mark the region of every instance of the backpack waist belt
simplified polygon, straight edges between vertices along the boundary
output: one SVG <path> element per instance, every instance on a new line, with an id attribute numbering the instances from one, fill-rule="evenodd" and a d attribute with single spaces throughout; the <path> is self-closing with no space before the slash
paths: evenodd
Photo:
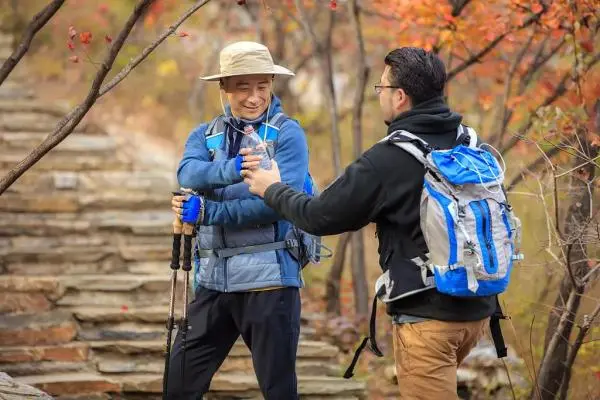
<path id="1" fill-rule="evenodd" d="M 216 254 L 218 258 L 226 258 L 243 254 L 249 254 L 284 249 L 299 248 L 299 242 L 294 239 L 262 244 L 220 249 L 197 249 L 197 257 L 209 257 Z"/>

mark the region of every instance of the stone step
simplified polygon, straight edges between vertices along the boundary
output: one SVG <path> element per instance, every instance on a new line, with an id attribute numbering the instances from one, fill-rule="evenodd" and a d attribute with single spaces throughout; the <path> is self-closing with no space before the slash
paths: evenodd
<path id="1" fill-rule="evenodd" d="M 75 233 L 89 235 L 99 232 L 132 233 L 141 236 L 145 235 L 162 236 L 164 238 L 158 238 L 156 244 L 171 245 L 173 213 L 166 201 L 166 206 L 160 209 L 148 210 L 140 210 L 135 213 L 128 211 L 100 211 L 77 213 L 30 213 L 0 212 L 0 236 L 49 236 L 53 238 Z M 157 260 L 152 258 L 144 257 L 140 260 Z M 159 261 L 166 258 L 158 258 Z"/>
<path id="2" fill-rule="evenodd" d="M 162 355 L 165 347 L 166 341 L 160 340 L 134 340 L 130 341 L 93 341 L 87 342 L 94 352 L 101 353 L 119 354 L 128 356 L 141 354 L 146 355 L 151 354 Z M 320 341 L 300 340 L 299 342 L 297 354 L 298 359 L 309 359 L 321 361 L 331 361 L 335 359 L 339 352 L 338 348 L 328 343 Z M 244 342 L 240 339 L 236 341 L 229 354 L 230 357 L 249 357 L 250 353 Z"/>
<path id="3" fill-rule="evenodd" d="M 14 378 L 17 382 L 33 386 L 53 396 L 60 395 L 88 394 L 93 395 L 100 393 L 120 392 L 122 387 L 122 383 L 116 382 L 108 377 L 102 376 L 96 373 L 66 373 L 62 374 L 54 374 L 25 376 Z"/>
<path id="4" fill-rule="evenodd" d="M 360 398 L 365 395 L 366 387 L 365 383 L 358 381 L 352 381 L 333 377 L 309 375 L 298 375 L 298 388 L 300 395 L 304 398 L 311 398 L 306 396 L 322 396 L 329 399 L 333 396 L 342 397 L 346 399 Z M 217 373 L 211 383 L 210 392 L 226 394 L 232 398 L 238 398 L 242 393 L 247 398 L 251 396 L 260 396 L 258 384 L 253 374 L 226 373 Z M 134 375 L 118 376 L 110 375 L 114 381 L 121 382 L 123 392 L 162 393 L 162 375 Z"/>
<path id="5" fill-rule="evenodd" d="M 31 385 L 53 396 L 64 395 L 78 395 L 87 394 L 96 396 L 100 393 L 106 393 L 125 392 L 125 396 L 130 393 L 158 394 L 162 392 L 162 374 L 131 374 L 123 375 L 84 373 L 66 373 L 64 374 L 38 375 L 16 377 L 14 380 L 22 384 Z M 331 400 L 342 398 L 348 400 L 365 398 L 366 386 L 364 382 L 344 380 L 340 378 L 310 375 L 298 375 L 298 388 L 302 398 L 314 400 L 318 398 Z M 225 396 L 230 399 L 242 398 L 239 396 L 260 398 L 260 393 L 255 376 L 250 374 L 228 373 L 217 373 L 211 383 L 209 397 L 215 398 L 210 395 Z"/>
<path id="6" fill-rule="evenodd" d="M 82 341 L 99 341 L 110 340 L 114 341 L 131 340 L 166 340 L 166 330 L 167 308 L 165 305 L 162 321 L 153 323 L 149 322 L 126 322 L 110 323 L 102 322 L 98 323 L 82 322 L 76 338 Z"/>
<path id="7" fill-rule="evenodd" d="M 38 171 L 29 171 L 9 188 L 6 193 L 31 193 L 52 192 L 56 194 L 57 191 L 65 192 L 76 191 L 82 194 L 108 191 L 145 193 L 152 194 L 160 194 L 169 199 L 171 195 L 170 191 L 178 187 L 173 171 L 117 171 L 108 170 L 104 171 Z M 5 175 L 7 171 L 3 171 L 1 175 Z"/>
<path id="8" fill-rule="evenodd" d="M 35 361 L 37 362 L 5 364 L 0 364 L 0 370 L 8 374 L 13 377 L 34 375 L 68 373 L 85 372 L 96 372 L 96 364 L 90 361 L 82 362 L 49 361 L 48 361 Z"/>
<path id="9" fill-rule="evenodd" d="M 10 212 L 29 213 L 73 213 L 112 210 L 121 210 L 138 211 L 143 209 L 170 208 L 170 197 L 162 193 L 142 193 L 119 191 L 106 191 L 98 193 L 79 193 L 75 192 L 61 193 L 53 193 L 49 196 L 42 196 L 30 194 L 11 193 L 5 194 L 0 198 L 0 209 Z"/>
<path id="10" fill-rule="evenodd" d="M 61 118 L 69 112 L 69 108 L 68 107 L 42 101 L 36 99 L 34 100 L 0 100 L 0 115 L 6 118 L 7 115 L 11 115 L 11 113 L 23 113 L 42 114 L 56 118 Z M 79 125 L 84 125 L 87 123 L 83 122 Z"/>
<path id="11" fill-rule="evenodd" d="M 106 191 L 101 193 L 94 193 L 82 194 L 74 193 L 54 194 L 48 197 L 34 197 L 30 195 L 24 196 L 20 194 L 5 194 L 0 200 L 0 209 L 11 212 L 48 213 L 88 212 L 95 210 L 101 211 L 110 210 L 120 210 L 139 211 L 140 209 L 159 208 L 168 209 L 170 205 L 170 199 L 163 194 L 159 194 L 111 191 Z"/>
<path id="12" fill-rule="evenodd" d="M 0 399 L 5 400 L 20 400 L 24 399 L 39 400 L 52 400 L 53 398 L 39 390 L 31 386 L 16 382 L 15 380 L 5 373 L 0 372 Z"/>
<path id="13" fill-rule="evenodd" d="M 117 150 L 117 145 L 116 141 L 113 137 L 104 135 L 92 135 L 76 133 L 70 135 L 51 151 L 53 152 L 76 153 L 83 154 L 102 154 L 108 158 L 111 154 Z M 29 151 L 41 143 L 47 137 L 47 133 L 41 132 L 0 132 L 0 146 L 4 152 L 18 152 Z"/>
<path id="14" fill-rule="evenodd" d="M 53 310 L 48 312 L 32 314 L 8 315 L 4 315 L 0 317 L 0 343 L 4 346 L 17 346 L 22 345 L 26 346 L 49 345 L 65 344 L 70 342 L 74 339 L 77 332 L 77 325 L 70 312 Z"/>
<path id="15" fill-rule="evenodd" d="M 44 346 L 30 346 L 8 347 L 0 347 L 0 363 L 4 364 L 13 363 L 27 363 L 45 361 L 72 362 L 79 362 L 88 360 L 89 354 L 89 345 L 81 342 L 72 342 L 67 344 Z"/>
<path id="16" fill-rule="evenodd" d="M 72 171 L 95 170 L 128 170 L 132 167 L 131 162 L 119 156 L 119 154 L 114 152 L 109 156 L 101 154 L 90 154 L 84 155 L 77 153 L 72 154 L 50 151 L 30 169 L 33 171 Z M 0 169 L 12 169 L 27 156 L 28 152 L 20 151 L 18 152 L 4 153 L 0 153 Z"/>
<path id="17" fill-rule="evenodd" d="M 125 261 L 108 258 L 97 262 L 74 262 L 67 260 L 63 262 L 50 263 L 48 262 L 35 263 L 13 262 L 6 262 L 4 268 L 4 273 L 8 274 L 24 276 L 61 275 L 79 275 L 127 273 L 141 275 L 163 275 L 170 272 L 170 261 L 123 262 Z"/>
<path id="18" fill-rule="evenodd" d="M 63 112 L 58 107 L 52 107 L 34 102 L 20 102 L 12 106 L 3 101 L 4 106 L 0 105 L 0 132 L 42 132 L 49 134 L 55 130 L 57 125 L 62 118 L 69 111 Z M 74 129 L 72 134 L 80 132 L 94 132 L 98 133 L 97 127 L 84 121 L 79 123 Z"/>
<path id="19" fill-rule="evenodd" d="M 94 359 L 97 360 L 97 370 L 102 373 L 110 374 L 141 373 L 147 373 L 162 374 L 164 369 L 164 356 L 160 355 L 151 356 L 145 355 L 136 355 L 135 357 L 121 356 L 110 354 L 109 355 L 97 354 Z M 329 360 L 321 361 L 315 361 L 311 359 L 303 359 L 299 358 L 296 363 L 296 368 L 297 374 L 303 374 L 329 376 L 339 376 L 340 372 L 337 365 L 331 364 Z M 219 368 L 219 373 L 227 373 L 242 372 L 249 373 L 254 372 L 252 358 L 249 356 L 243 356 L 233 357 L 229 356 Z"/>
<path id="20" fill-rule="evenodd" d="M 50 276 L 38 276 L 32 277 L 26 276 L 0 275 L 0 290 L 14 292 L 37 292 L 41 291 L 51 296 L 55 299 L 61 298 L 65 290 L 73 289 L 83 291 L 129 292 L 138 289 L 154 292 L 158 292 L 162 293 L 167 292 L 170 287 L 170 271 L 165 268 L 163 275 L 138 275 L 134 274 L 102 275 Z M 182 274 L 178 274 L 179 281 L 183 280 Z"/>
<path id="21" fill-rule="evenodd" d="M 34 98 L 34 90 L 20 83 L 10 79 L 9 79 L 0 85 L 0 100 L 5 101 L 26 100 Z"/>
<path id="22" fill-rule="evenodd" d="M 150 323 L 165 323 L 168 315 L 168 305 L 158 306 L 155 305 L 147 307 L 129 307 L 125 308 L 121 307 L 74 307 L 70 309 L 77 320 L 83 322 L 91 322 L 95 323 L 110 322 L 127 322 Z M 181 307 L 176 307 L 176 312 L 178 316 Z"/>

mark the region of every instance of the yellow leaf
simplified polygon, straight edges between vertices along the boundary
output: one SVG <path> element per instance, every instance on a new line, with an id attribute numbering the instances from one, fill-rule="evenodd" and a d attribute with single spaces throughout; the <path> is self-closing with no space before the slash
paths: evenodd
<path id="1" fill-rule="evenodd" d="M 165 77 L 171 75 L 177 74 L 178 72 L 178 66 L 176 61 L 172 59 L 167 60 L 163 61 L 157 65 L 157 75 L 161 77 Z"/>

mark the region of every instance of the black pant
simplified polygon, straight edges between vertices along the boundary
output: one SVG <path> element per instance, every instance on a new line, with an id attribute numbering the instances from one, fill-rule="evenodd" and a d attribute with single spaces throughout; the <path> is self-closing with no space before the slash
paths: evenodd
<path id="1" fill-rule="evenodd" d="M 254 367 L 262 394 L 267 400 L 278 399 L 293 400 L 298 398 L 295 366 L 300 326 L 300 297 L 298 288 L 287 288 L 264 291 L 229 293 L 223 293 L 198 287 L 195 296 L 189 307 L 189 329 L 187 334 L 184 371 L 182 371 L 182 334 L 178 332 L 173 346 L 168 381 L 168 398 L 182 400 L 199 400 L 208 391 L 212 378 L 225 359 L 240 334 L 251 352 Z"/>

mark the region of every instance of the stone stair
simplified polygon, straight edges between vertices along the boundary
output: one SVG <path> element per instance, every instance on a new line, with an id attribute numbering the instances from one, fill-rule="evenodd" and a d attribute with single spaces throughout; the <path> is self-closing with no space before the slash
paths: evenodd
<path id="1" fill-rule="evenodd" d="M 0 370 L 21 384 L 31 385 L 59 399 L 159 399 L 162 386 L 163 354 L 166 341 L 166 321 L 170 287 L 171 226 L 170 191 L 176 188 L 173 167 L 161 168 L 141 142 L 135 158 L 123 148 L 119 138 L 86 121 L 73 133 L 27 172 L 0 197 Z M 0 171 L 3 175 L 49 133 L 66 110 L 36 101 L 32 90 L 18 81 L 10 80 L 0 87 Z M 365 382 L 342 380 L 337 347 L 312 339 L 310 327 L 306 323 L 302 326 L 297 365 L 302 399 L 361 399 L 365 397 Z M 214 379 L 208 399 L 261 399 L 248 350 L 243 343 L 238 342 Z M 176 311 L 181 311 L 183 275 L 180 271 Z M 8 398 L 13 383 L 0 386 L 0 399 Z"/>

